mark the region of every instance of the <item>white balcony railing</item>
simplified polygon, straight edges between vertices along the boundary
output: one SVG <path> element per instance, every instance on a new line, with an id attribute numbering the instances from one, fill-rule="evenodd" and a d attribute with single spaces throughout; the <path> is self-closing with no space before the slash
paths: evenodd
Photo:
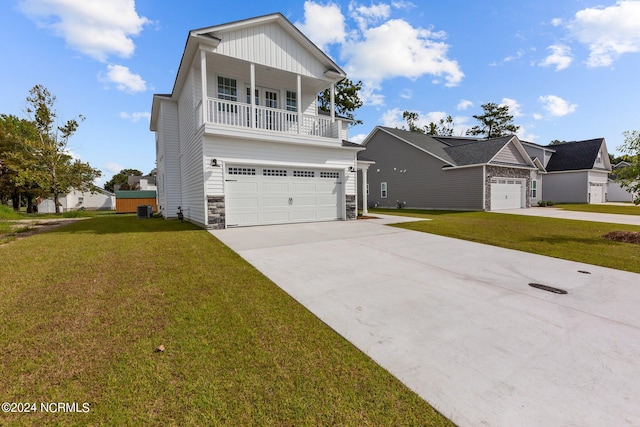
<path id="1" fill-rule="evenodd" d="M 303 114 L 301 124 L 299 124 L 298 113 L 290 111 L 259 106 L 254 106 L 254 119 L 252 124 L 251 115 L 251 105 L 243 103 L 212 98 L 207 99 L 206 119 L 207 123 L 234 127 L 251 128 L 268 131 L 333 138 L 339 138 L 338 123 L 332 123 L 329 118 Z M 200 103 L 197 108 L 200 109 Z"/>

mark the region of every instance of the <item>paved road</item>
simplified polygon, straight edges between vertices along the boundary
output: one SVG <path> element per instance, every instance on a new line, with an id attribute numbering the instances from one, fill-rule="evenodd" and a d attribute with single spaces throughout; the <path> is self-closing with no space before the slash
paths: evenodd
<path id="1" fill-rule="evenodd" d="M 340 334 L 350 341 L 456 423 L 462 426 L 640 426 L 640 275 L 386 226 L 382 223 L 403 220 L 396 217 L 389 219 L 240 228 L 212 232 Z M 534 282 L 563 289 L 569 294 L 561 295 L 529 287 Z"/>

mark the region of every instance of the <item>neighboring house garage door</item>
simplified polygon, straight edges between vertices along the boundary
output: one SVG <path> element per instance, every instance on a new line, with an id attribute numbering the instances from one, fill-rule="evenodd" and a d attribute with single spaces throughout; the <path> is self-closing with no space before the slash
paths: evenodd
<path id="1" fill-rule="evenodd" d="M 594 203 L 604 203 L 605 199 L 604 184 L 596 184 L 590 183 L 589 198 L 589 203 L 593 204 Z"/>
<path id="2" fill-rule="evenodd" d="M 524 181 L 520 180 L 495 178 L 491 180 L 491 210 L 515 209 L 523 207 L 522 203 L 523 199 Z"/>
<path id="3" fill-rule="evenodd" d="M 341 218 L 341 175 L 339 171 L 261 166 L 231 165 L 225 169 L 225 214 L 227 227 L 333 220 Z"/>

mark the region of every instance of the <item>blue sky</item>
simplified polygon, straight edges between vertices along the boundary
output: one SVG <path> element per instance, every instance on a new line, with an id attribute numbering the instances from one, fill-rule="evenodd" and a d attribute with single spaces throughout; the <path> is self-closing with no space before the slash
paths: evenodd
<path id="1" fill-rule="evenodd" d="M 403 110 L 419 112 L 423 125 L 452 114 L 459 135 L 476 123 L 472 116 L 482 113 L 480 105 L 489 102 L 510 105 L 521 138 L 544 145 L 555 139 L 574 140 L 605 137 L 611 153 L 623 142 L 622 131 L 640 129 L 640 0 L 574 0 L 412 1 L 394 0 L 377 2 L 339 1 L 249 1 L 233 4 L 216 1 L 88 0 L 5 0 L 0 7 L 0 37 L 4 61 L 0 71 L 0 113 L 24 116 L 29 88 L 41 83 L 57 96 L 57 112 L 63 121 L 81 114 L 87 117 L 68 145 L 73 154 L 104 172 L 99 185 L 123 168 L 137 168 L 146 173 L 155 167 L 155 142 L 148 123 L 153 93 L 170 93 L 189 30 L 280 11 L 328 54 L 356 81 L 363 80 L 365 105 L 355 115 L 365 123 L 350 129 L 350 139 L 358 143 L 377 125 L 401 127 Z"/>

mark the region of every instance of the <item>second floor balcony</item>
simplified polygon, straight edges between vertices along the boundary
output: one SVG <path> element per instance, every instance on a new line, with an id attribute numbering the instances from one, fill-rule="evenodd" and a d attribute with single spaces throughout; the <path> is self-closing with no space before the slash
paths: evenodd
<path id="1" fill-rule="evenodd" d="M 207 124 L 264 131 L 328 138 L 342 139 L 341 129 L 343 124 L 339 118 L 332 122 L 330 116 L 304 114 L 292 111 L 208 97 L 206 101 L 204 115 L 202 111 L 203 105 L 199 102 L 196 117 L 204 117 Z M 204 123 L 198 123 L 199 127 Z"/>

